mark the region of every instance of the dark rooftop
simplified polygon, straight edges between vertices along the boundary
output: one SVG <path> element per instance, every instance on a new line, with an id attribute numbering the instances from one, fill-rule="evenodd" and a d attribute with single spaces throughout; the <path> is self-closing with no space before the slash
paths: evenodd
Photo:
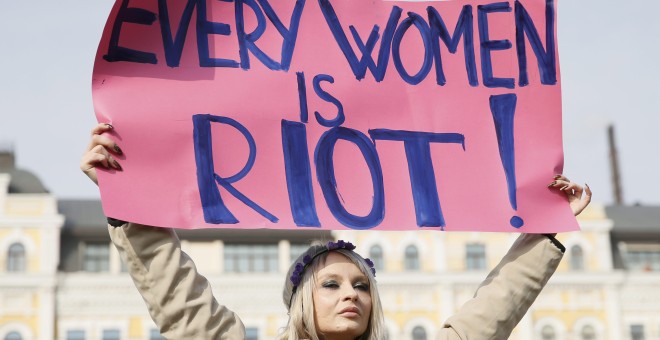
<path id="1" fill-rule="evenodd" d="M 25 170 L 15 168 L 15 159 L 13 151 L 9 148 L 0 145 L 0 173 L 8 173 L 11 177 L 8 190 L 8 193 L 13 194 L 35 194 L 48 193 L 48 191 L 37 176 L 30 172 Z"/>
<path id="2" fill-rule="evenodd" d="M 608 206 L 606 209 L 606 216 L 614 222 L 612 233 L 645 233 L 654 232 L 660 234 L 660 206 Z"/>

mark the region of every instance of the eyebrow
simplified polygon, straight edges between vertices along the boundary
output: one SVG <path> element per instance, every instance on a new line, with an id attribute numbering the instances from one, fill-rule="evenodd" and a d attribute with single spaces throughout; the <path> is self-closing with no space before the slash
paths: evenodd
<path id="1" fill-rule="evenodd" d="M 334 280 L 343 278 L 341 276 L 337 274 L 332 273 L 330 274 L 325 274 L 319 277 L 320 280 L 334 279 L 336 279 Z M 351 279 L 354 279 L 363 280 L 368 282 L 368 277 L 365 275 L 361 273 L 362 274 L 354 278 Z"/>

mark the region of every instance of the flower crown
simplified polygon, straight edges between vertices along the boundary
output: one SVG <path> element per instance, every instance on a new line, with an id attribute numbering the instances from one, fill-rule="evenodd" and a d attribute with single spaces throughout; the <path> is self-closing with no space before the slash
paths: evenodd
<path id="1" fill-rule="evenodd" d="M 291 275 L 289 278 L 293 285 L 291 298 L 293 298 L 293 294 L 295 294 L 297 288 L 302 280 L 304 272 L 314 259 L 322 254 L 339 249 L 344 249 L 352 251 L 357 247 L 350 242 L 346 242 L 342 240 L 338 240 L 337 242 L 329 242 L 313 255 L 305 255 L 302 260 L 302 262 L 297 262 Z M 376 271 L 374 267 L 374 263 L 368 258 L 364 258 L 365 262 L 369 267 L 374 277 L 376 276 Z"/>

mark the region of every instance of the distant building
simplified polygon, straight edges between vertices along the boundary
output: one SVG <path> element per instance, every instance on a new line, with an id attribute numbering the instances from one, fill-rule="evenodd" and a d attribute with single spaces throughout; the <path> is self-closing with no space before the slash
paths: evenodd
<path id="1" fill-rule="evenodd" d="M 247 328 L 247 339 L 274 339 L 288 318 L 280 296 L 285 273 L 293 259 L 314 239 L 344 239 L 353 241 L 358 247 L 357 251 L 375 262 L 390 340 L 434 340 L 444 321 L 472 296 L 478 285 L 503 256 L 518 235 L 509 234 L 477 233 L 339 231 L 207 230 L 179 231 L 183 248 L 195 261 L 199 270 L 211 281 L 216 298 L 241 316 Z M 0 167 L 0 340 L 33 339 L 144 340 L 161 339 L 108 237 L 107 228 L 99 201 L 55 200 L 32 174 L 15 169 L 11 166 Z M 579 219 L 583 231 L 558 236 L 568 250 L 557 272 L 510 338 L 527 340 L 660 339 L 660 207 L 603 207 L 593 204 Z"/>
<path id="2" fill-rule="evenodd" d="M 58 213 L 56 198 L 47 192 L 37 177 L 30 172 L 15 168 L 13 152 L 7 150 L 0 150 L 0 339 L 5 340 L 30 339 L 55 339 L 56 315 L 55 297 L 57 288 L 57 269 L 60 247 L 60 230 L 64 222 L 64 216 Z"/>

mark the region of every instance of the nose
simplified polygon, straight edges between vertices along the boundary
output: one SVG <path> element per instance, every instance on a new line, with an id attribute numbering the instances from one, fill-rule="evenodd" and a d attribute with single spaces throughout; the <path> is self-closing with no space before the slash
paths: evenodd
<path id="1" fill-rule="evenodd" d="M 356 288 L 355 288 L 350 285 L 345 285 L 343 289 L 342 288 L 343 298 L 346 302 L 347 300 L 356 301 L 358 297 L 358 293 Z"/>

